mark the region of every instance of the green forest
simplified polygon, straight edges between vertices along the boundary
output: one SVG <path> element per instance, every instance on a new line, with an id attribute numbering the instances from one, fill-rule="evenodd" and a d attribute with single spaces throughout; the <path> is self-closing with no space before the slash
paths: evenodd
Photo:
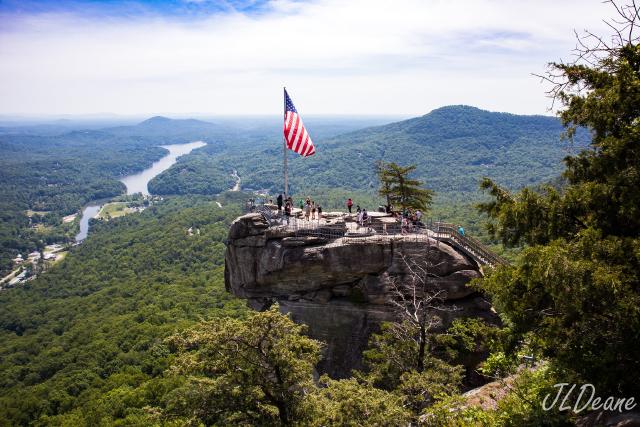
<path id="1" fill-rule="evenodd" d="M 44 132 L 0 130 L 1 272 L 11 255 L 71 235 L 76 224 L 60 225 L 61 215 L 76 212 L 91 199 L 121 197 L 125 189 L 117 178 L 142 169 L 165 154 L 158 144 L 205 140 L 208 145 L 183 158 L 151 183 L 153 191 L 166 196 L 141 212 L 93 222 L 89 237 L 36 279 L 0 293 L 0 426 L 453 426 L 585 426 L 585 416 L 608 417 L 601 409 L 619 412 L 614 403 L 640 395 L 640 162 L 640 43 L 632 29 L 640 27 L 640 10 L 635 5 L 615 9 L 619 16 L 610 45 L 588 36 L 578 48 L 582 62 L 552 62 L 544 78 L 559 109 L 558 118 L 489 112 L 466 106 L 446 106 L 421 117 L 382 125 L 376 121 L 319 122 L 318 154 L 311 159 L 291 158 L 293 201 L 310 196 L 326 210 L 342 209 L 347 196 L 370 210 L 384 203 L 378 194 L 396 196 L 407 190 L 393 187 L 406 172 L 413 196 L 399 201 L 419 207 L 431 205 L 428 215 L 458 224 L 508 256 L 509 264 L 483 267 L 483 277 L 472 280 L 472 289 L 487 298 L 501 319 L 496 325 L 471 317 L 454 320 L 446 330 L 437 330 L 436 297 L 422 288 L 406 299 L 397 321 L 384 323 L 370 338 L 363 359 L 364 368 L 341 380 L 316 373 L 324 346 L 275 306 L 258 313 L 225 290 L 224 259 L 230 224 L 241 214 L 252 191 L 229 191 L 232 170 L 237 170 L 246 189 L 265 189 L 276 195 L 281 178 L 279 137 L 271 136 L 271 119 L 256 119 L 255 126 L 226 119 L 215 122 L 154 117 L 139 124 L 92 131 Z M 544 408 L 545 396 L 555 393 L 558 384 L 590 384 L 602 401 L 588 405 L 575 394 L 566 398 L 569 409 Z M 493 387 L 478 395 L 464 395 L 478 380 Z M 476 353 L 485 355 L 470 366 L 475 382 L 464 367 Z M 422 285 L 434 274 L 423 269 Z M 50 228 L 31 229 L 34 222 Z"/>
<path id="2" fill-rule="evenodd" d="M 360 379 L 334 380 L 324 377 L 314 386 L 313 367 L 319 359 L 322 344 L 304 336 L 304 328 L 274 311 L 250 314 L 244 303 L 225 291 L 223 278 L 224 244 L 231 221 L 240 214 L 247 193 L 226 193 L 214 199 L 200 196 L 173 197 L 138 214 L 95 223 L 89 239 L 73 250 L 66 259 L 35 280 L 0 295 L 0 425 L 98 425 L 281 424 L 281 414 L 257 387 L 269 384 L 270 369 L 278 367 L 288 372 L 285 386 L 274 384 L 273 392 L 280 391 L 291 425 L 327 425 L 360 424 L 377 419 L 380 425 L 415 421 L 425 408 L 438 401 L 429 414 L 438 419 L 457 401 L 456 392 L 464 387 L 460 368 L 454 363 L 496 337 L 498 332 L 477 322 L 456 322 L 447 338 L 436 341 L 431 349 L 439 357 L 427 356 L 423 375 L 400 378 L 403 371 L 412 371 L 412 348 L 397 342 L 393 335 L 383 333 L 374 341 L 367 357 L 371 372 L 358 373 Z M 255 356 L 250 346 L 240 350 L 229 340 L 235 336 L 258 340 L 267 336 L 273 352 L 265 369 L 243 371 L 241 354 L 248 360 Z M 397 350 L 407 364 L 393 367 L 386 363 Z M 220 371 L 219 383 L 208 383 L 209 370 Z M 416 387 L 428 387 L 429 398 L 416 393 Z M 212 359 L 210 349 L 223 350 L 221 359 Z M 202 370 L 194 361 L 214 364 Z M 299 394 L 303 383 L 310 393 Z M 494 416 L 472 413 L 473 418 Z M 190 236 L 188 228 L 200 231 Z"/>
<path id="3" fill-rule="evenodd" d="M 0 425 L 26 425 L 40 419 L 45 424 L 75 424 L 81 420 L 88 425 L 110 424 L 112 420 L 142 413 L 142 406 L 157 404 L 164 393 L 176 385 L 162 376 L 172 357 L 163 341 L 168 335 L 201 321 L 226 316 L 244 316 L 244 303 L 225 293 L 223 281 L 224 240 L 231 220 L 240 213 L 239 204 L 224 198 L 219 199 L 225 207 L 220 209 L 212 200 L 200 198 L 174 198 L 139 215 L 129 215 L 107 222 L 96 222 L 90 239 L 73 250 L 66 260 L 35 280 L 0 295 Z M 187 236 L 188 227 L 200 228 L 200 235 Z"/>
<path id="4" fill-rule="evenodd" d="M 76 232 L 75 224 L 62 224 L 62 217 L 77 212 L 89 201 L 113 197 L 121 194 L 127 189 L 117 178 L 140 170 L 162 157 L 167 151 L 137 138 L 117 138 L 99 131 L 76 131 L 59 136 L 0 135 L 0 216 L 2 220 L 0 227 L 0 275 L 4 276 L 11 266 L 11 259 L 19 253 L 25 253 L 42 248 L 45 244 L 68 241 Z M 34 229 L 35 224 L 41 224 L 46 227 Z M 30 216 L 26 215 L 28 210 L 36 212 Z"/>

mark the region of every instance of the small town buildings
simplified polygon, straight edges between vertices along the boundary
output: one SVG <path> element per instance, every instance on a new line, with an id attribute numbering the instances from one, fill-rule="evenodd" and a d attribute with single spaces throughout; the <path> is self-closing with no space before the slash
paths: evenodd
<path id="1" fill-rule="evenodd" d="M 45 253 L 44 256 L 44 260 L 48 260 L 55 261 L 57 259 L 57 255 L 54 253 Z"/>

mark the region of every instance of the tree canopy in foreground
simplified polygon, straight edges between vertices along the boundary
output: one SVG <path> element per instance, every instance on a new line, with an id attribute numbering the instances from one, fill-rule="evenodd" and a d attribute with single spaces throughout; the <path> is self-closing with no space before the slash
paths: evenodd
<path id="1" fill-rule="evenodd" d="M 637 376 L 628 373 L 640 371 L 640 275 L 640 103 L 640 50 L 638 33 L 639 11 L 635 4 L 623 7 L 613 3 L 620 17 L 612 25 L 615 31 L 613 38 L 605 40 L 590 33 L 579 39 L 576 62 L 552 63 L 545 79 L 553 84 L 550 94 L 562 105 L 560 115 L 571 137 L 579 125 L 591 129 L 593 138 L 589 148 L 565 159 L 564 184 L 558 188 L 550 185 L 537 189 L 526 188 L 513 195 L 486 178 L 481 185 L 492 195 L 492 200 L 479 206 L 494 220 L 490 230 L 506 244 L 527 246 L 516 263 L 493 272 L 481 286 L 492 295 L 495 307 L 509 319 L 516 334 L 531 334 L 540 350 L 569 382 L 573 379 L 594 383 L 599 395 L 637 396 L 640 392 Z"/>

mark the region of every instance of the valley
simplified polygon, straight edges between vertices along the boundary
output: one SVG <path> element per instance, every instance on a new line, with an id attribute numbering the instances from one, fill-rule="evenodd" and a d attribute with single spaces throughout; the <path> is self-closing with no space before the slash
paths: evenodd
<path id="1" fill-rule="evenodd" d="M 101 157 L 111 165 L 103 180 L 115 190 L 96 204 L 86 204 L 81 215 L 72 216 L 86 199 L 81 187 L 68 186 L 73 192 L 66 206 L 46 205 L 48 199 L 25 199 L 32 220 L 56 215 L 47 233 L 62 229 L 62 241 L 69 242 L 79 224 L 80 233 L 67 255 L 38 276 L 0 295 L 0 383 L 4 391 L 0 396 L 0 422 L 66 424 L 81 419 L 91 423 L 146 423 L 153 419 L 148 410 L 166 411 L 182 399 L 172 389 L 188 393 L 192 386 L 186 378 L 172 376 L 168 370 L 176 354 L 167 337 L 208 320 L 214 322 L 251 317 L 244 301 L 225 290 L 225 249 L 231 244 L 246 252 L 244 239 L 229 241 L 229 226 L 243 212 L 247 198 L 276 199 L 280 177 L 281 148 L 258 142 L 253 150 L 247 150 L 248 141 L 229 126 L 222 130 L 208 123 L 154 118 L 136 125 L 96 131 L 116 144 L 98 157 L 86 144 L 86 154 L 75 153 L 76 160 L 95 171 L 106 166 L 86 160 Z M 526 184 L 540 185 L 557 181 L 566 151 L 560 140 L 561 128 L 554 117 L 524 117 L 485 112 L 469 107 L 447 107 L 418 118 L 319 139 L 317 158 L 293 160 L 291 174 L 295 201 L 310 196 L 327 210 L 343 211 L 346 198 L 374 212 L 384 201 L 376 192 L 375 160 L 385 159 L 406 162 L 412 159 L 419 166 L 415 174 L 437 193 L 428 218 L 462 224 L 466 230 L 505 257 L 513 260 L 522 248 L 507 249 L 484 229 L 486 218 L 474 207 L 488 197 L 478 189 L 481 177 L 489 175 L 513 191 Z M 330 335 L 331 355 L 317 366 L 346 378 L 353 366 L 364 369 L 361 354 L 367 355 L 369 335 L 391 316 L 377 313 L 385 307 L 372 282 L 377 265 L 370 271 L 351 273 L 356 279 L 345 295 L 341 281 L 332 282 L 332 311 L 327 311 L 316 288 L 278 296 L 281 307 L 289 307 L 297 319 L 312 319 L 314 336 Z M 473 288 L 463 288 L 450 304 L 466 304 L 460 318 L 489 316 L 498 325 L 495 314 L 488 316 L 488 303 Z M 379 318 L 379 322 L 358 320 L 363 327 L 355 347 L 337 322 L 345 307 L 367 318 Z M 0 148 L 19 150 L 21 137 L 0 134 Z M 134 166 L 128 159 L 139 146 L 153 155 Z M 479 275 L 463 256 L 448 254 L 470 272 L 461 283 Z M 157 136 L 169 128 L 171 136 L 164 136 L 162 156 L 156 156 Z M 54 150 L 49 160 L 43 151 L 36 161 L 63 165 Z M 125 177 L 112 174 L 126 163 L 133 172 Z M 463 381 L 469 386 L 483 383 L 475 373 Z M 586 134 L 580 130 L 575 148 L 589 143 Z M 5 187 L 5 193 L 18 198 L 18 187 Z M 31 238 L 44 245 L 43 234 L 32 233 Z M 447 328 L 461 328 L 461 323 L 448 320 Z M 301 270 L 289 277 L 311 274 L 312 264 L 309 271 Z M 91 233 L 87 234 L 90 219 L 97 216 L 103 219 L 91 222 Z M 51 179 L 44 168 L 45 189 Z M 398 268 L 384 258 L 389 271 Z M 437 131 L 445 122 L 450 125 L 445 132 Z M 438 344 L 437 353 L 451 344 Z M 443 357 L 458 364 L 463 359 Z M 336 275 L 325 271 L 317 278 Z M 264 141 L 271 140 L 271 134 L 263 133 Z M 483 357 L 484 349 L 472 357 Z M 359 297 L 362 285 L 368 290 Z M 312 244 L 306 251 L 318 251 Z M 478 365 L 467 361 L 469 369 Z"/>
<path id="2" fill-rule="evenodd" d="M 119 180 L 126 186 L 126 195 L 134 195 L 138 194 L 142 195 L 147 206 L 149 202 L 147 198 L 150 194 L 148 188 L 148 183 L 155 177 L 171 167 L 176 162 L 178 157 L 190 153 L 192 150 L 203 147 L 207 144 L 201 141 L 181 144 L 166 145 L 160 146 L 169 152 L 168 154 L 152 164 L 149 168 L 135 174 L 123 177 Z M 98 203 L 94 202 L 83 208 L 80 216 L 79 231 L 75 238 L 77 244 L 86 238 L 89 230 L 90 220 L 95 218 L 106 219 L 113 217 L 113 210 L 115 207 L 112 203 L 110 209 L 107 203 Z M 121 215 L 138 211 L 144 207 L 139 207 L 131 209 L 120 205 L 121 208 L 116 211 Z"/>
<path id="3" fill-rule="evenodd" d="M 640 4 L 636 0 L 515 2 L 507 0 L 468 1 L 196 0 L 0 1 L 0 304 L 0 427 L 206 427 L 213 426 L 336 427 L 640 427 L 640 274 Z"/>
<path id="4" fill-rule="evenodd" d="M 70 221 L 63 219 L 84 210 L 92 217 L 98 213 L 91 200 L 106 200 L 127 193 L 148 191 L 161 196 L 198 194 L 212 196 L 236 186 L 241 175 L 243 190 L 277 192 L 281 181 L 281 151 L 274 121 L 261 119 L 249 131 L 241 128 L 241 121 L 226 120 L 218 124 L 196 120 L 178 120 L 156 117 L 138 124 L 87 131 L 73 131 L 54 136 L 17 133 L 0 133 L 0 150 L 4 153 L 0 181 L 4 183 L 1 196 L 4 221 L 0 231 L 0 272 L 5 274 L 12 270 L 11 260 L 21 253 L 33 252 L 42 244 L 72 242 L 84 238 L 89 216 L 83 215 Z M 512 189 L 555 180 L 561 169 L 561 161 L 570 146 L 560 142 L 561 127 L 556 118 L 518 116 L 486 112 L 469 107 L 454 106 L 436 110 L 422 117 L 349 133 L 348 120 L 318 119 L 310 122 L 319 128 L 319 154 L 310 159 L 291 159 L 291 188 L 294 193 L 321 196 L 326 207 L 341 207 L 349 194 L 356 194 L 372 209 L 380 204 L 375 193 L 374 161 L 382 158 L 402 162 L 419 159 L 418 177 L 437 192 L 433 218 L 460 222 L 462 218 L 453 214 L 457 210 L 473 215 L 463 219 L 479 224 L 470 206 L 483 197 L 477 186 L 483 176 L 493 177 Z M 180 153 L 166 155 L 161 145 L 189 146 L 188 142 L 199 140 L 206 144 L 190 154 Z M 578 134 L 574 147 L 578 148 L 587 142 L 584 132 Z M 353 119 L 352 127 L 365 125 L 377 119 Z M 482 234 L 482 228 L 472 225 L 474 232 Z M 153 165 L 164 157 L 166 164 Z M 38 170 L 35 177 L 26 170 Z M 25 214 L 28 210 L 35 212 L 29 218 Z M 179 154 L 181 159 L 170 167 Z M 448 126 L 446 134 L 439 129 Z M 384 141 L 393 138 L 393 145 Z M 536 139 L 532 145 L 527 138 Z"/>

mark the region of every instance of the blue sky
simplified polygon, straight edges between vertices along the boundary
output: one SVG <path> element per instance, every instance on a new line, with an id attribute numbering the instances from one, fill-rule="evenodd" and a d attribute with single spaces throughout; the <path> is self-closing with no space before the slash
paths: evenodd
<path id="1" fill-rule="evenodd" d="M 599 0 L 521 0 L 329 0 L 295 1 L 288 0 L 234 1 L 184 0 L 160 1 L 0 1 L 0 114 L 40 115 L 114 113 L 126 115 L 173 114 L 277 114 L 281 108 L 281 87 L 286 85 L 302 114 L 386 114 L 419 115 L 446 104 L 468 104 L 491 110 L 531 114 L 549 114 L 544 85 L 532 73 L 543 73 L 547 62 L 570 58 L 570 51 L 575 45 L 573 30 L 589 29 L 608 34 L 601 19 L 611 16 L 611 10 Z"/>
<path id="2" fill-rule="evenodd" d="M 0 13 L 34 14 L 39 13 L 73 13 L 103 17 L 109 16 L 114 17 L 118 16 L 129 17 L 154 14 L 164 16 L 191 18 L 198 18 L 204 15 L 234 12 L 253 14 L 258 14 L 263 11 L 268 4 L 268 0 L 240 0 L 218 1 L 194 0 L 146 0 L 142 1 L 102 0 L 85 1 L 79 0 L 42 1 L 26 0 L 2 0 L 0 4 Z"/>

